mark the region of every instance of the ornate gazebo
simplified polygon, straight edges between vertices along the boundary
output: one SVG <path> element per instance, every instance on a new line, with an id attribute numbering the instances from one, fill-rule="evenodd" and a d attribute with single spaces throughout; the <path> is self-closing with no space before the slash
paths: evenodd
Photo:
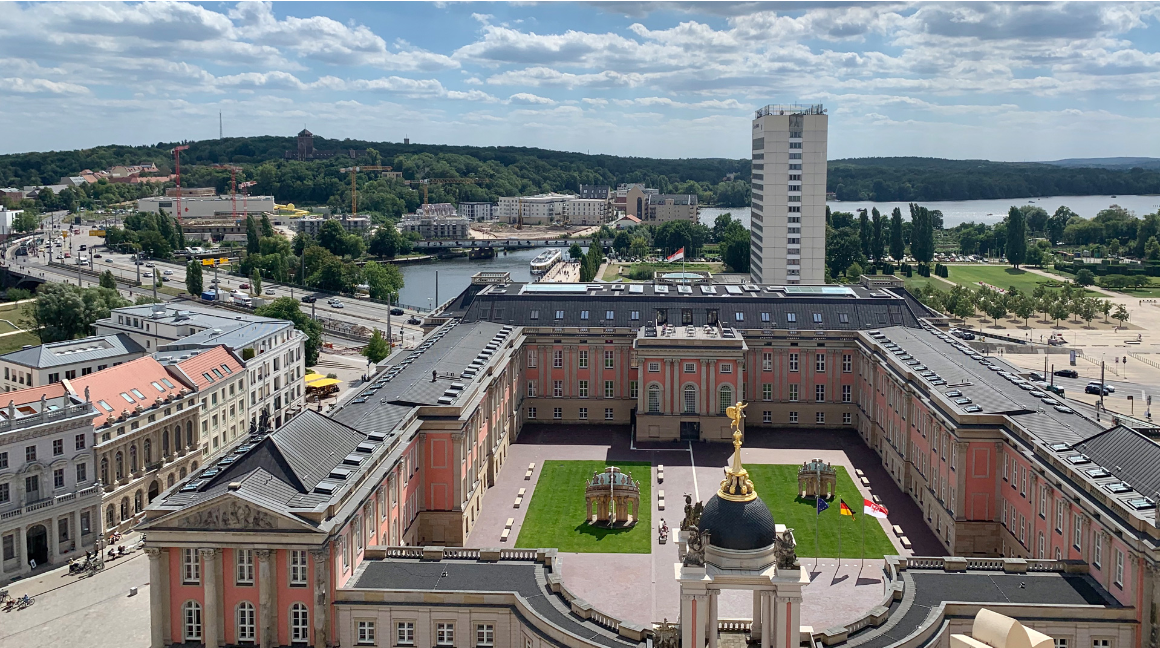
<path id="1" fill-rule="evenodd" d="M 634 525 L 639 517 L 640 491 L 639 483 L 629 474 L 622 472 L 618 467 L 607 467 L 603 472 L 595 472 L 586 484 L 587 521 L 593 526 L 618 526 L 625 527 Z"/>
<path id="2" fill-rule="evenodd" d="M 804 464 L 799 468 L 798 481 L 798 490 L 801 498 L 814 498 L 820 495 L 827 500 L 833 498 L 836 486 L 836 471 L 831 465 L 821 459 L 816 458 Z"/>

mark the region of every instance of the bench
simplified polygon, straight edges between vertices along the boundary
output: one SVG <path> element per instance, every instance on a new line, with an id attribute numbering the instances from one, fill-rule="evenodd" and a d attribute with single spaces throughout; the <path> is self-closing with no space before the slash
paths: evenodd
<path id="1" fill-rule="evenodd" d="M 899 539 L 900 543 L 904 549 L 909 550 L 913 547 L 912 546 L 909 540 L 906 536 L 901 536 Z"/>
<path id="2" fill-rule="evenodd" d="M 514 522 L 514 518 L 508 518 L 504 527 L 509 529 L 513 526 Z"/>
<path id="3" fill-rule="evenodd" d="M 531 480 L 535 466 L 534 462 L 529 465 L 529 466 L 525 474 L 524 480 Z"/>
<path id="4" fill-rule="evenodd" d="M 855 469 L 855 472 L 856 476 L 860 477 L 864 477 L 864 472 L 860 469 Z"/>
<path id="5" fill-rule="evenodd" d="M 895 535 L 899 537 L 903 537 L 903 532 L 900 526 L 898 525 L 893 525 L 892 530 Z"/>
<path id="6" fill-rule="evenodd" d="M 658 509 L 662 511 L 665 510 L 665 497 L 664 490 L 658 490 Z"/>
<path id="7" fill-rule="evenodd" d="M 664 465 L 659 463 L 657 471 L 657 479 L 658 483 L 663 483 L 664 479 Z"/>
<path id="8" fill-rule="evenodd" d="M 505 542 L 507 541 L 510 534 L 511 530 L 510 528 L 505 528 L 501 534 L 501 542 Z"/>
<path id="9" fill-rule="evenodd" d="M 860 479 L 861 483 L 864 487 L 868 488 L 870 487 L 870 483 L 868 479 L 866 477 L 862 476 Z"/>
<path id="10" fill-rule="evenodd" d="M 876 495 L 872 495 L 872 499 L 875 504 L 881 504 L 881 501 L 878 495 L 874 494 Z"/>
<path id="11" fill-rule="evenodd" d="M 518 492 L 518 496 L 522 498 L 523 497 L 525 496 L 526 492 L 526 488 L 520 488 Z"/>
<path id="12" fill-rule="evenodd" d="M 522 501 L 524 498 L 524 489 L 521 489 L 519 493 L 516 497 L 514 501 L 513 508 L 518 508 L 522 505 Z"/>

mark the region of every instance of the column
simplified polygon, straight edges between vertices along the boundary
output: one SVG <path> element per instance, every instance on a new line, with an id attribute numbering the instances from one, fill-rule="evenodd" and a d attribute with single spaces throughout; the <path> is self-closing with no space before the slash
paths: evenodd
<path id="1" fill-rule="evenodd" d="M 50 514 L 50 516 L 44 524 L 47 526 L 48 558 L 47 560 L 48 564 L 56 564 L 57 558 L 59 556 L 60 550 L 58 539 L 56 516 Z"/>
<path id="2" fill-rule="evenodd" d="M 267 549 L 254 550 L 258 560 L 259 592 L 259 614 L 260 644 L 261 648 L 268 648 L 276 644 L 278 627 L 277 620 L 278 603 L 277 598 L 276 569 L 273 558 L 274 552 Z"/>
<path id="3" fill-rule="evenodd" d="M 751 620 L 751 641 L 758 641 L 762 632 L 761 611 L 761 593 L 758 589 L 752 592 L 753 610 Z"/>
<path id="4" fill-rule="evenodd" d="M 218 648 L 218 630 L 221 625 L 221 613 L 218 605 L 220 585 L 219 560 L 220 550 L 212 548 L 199 548 L 198 550 L 203 562 L 202 572 L 204 586 L 203 593 L 204 597 L 202 637 L 206 648 Z"/>
<path id="5" fill-rule="evenodd" d="M 311 560 L 314 570 L 314 606 L 312 612 L 312 623 L 314 631 L 314 640 L 313 644 L 315 648 L 327 648 L 328 613 L 330 554 L 327 546 L 323 548 L 310 551 Z"/>
<path id="6" fill-rule="evenodd" d="M 783 607 L 786 607 L 788 631 L 787 640 L 788 645 L 787 648 L 794 648 L 798 645 L 801 625 L 800 621 L 801 601 L 800 597 L 783 598 Z"/>
<path id="7" fill-rule="evenodd" d="M 704 621 L 703 614 L 703 606 L 699 605 L 701 597 L 690 594 L 681 594 L 681 645 L 693 648 L 700 648 L 703 644 L 699 641 L 703 635 L 703 625 Z"/>
<path id="8" fill-rule="evenodd" d="M 164 648 L 167 644 L 166 637 L 164 633 L 164 616 L 167 611 L 166 606 L 167 593 L 162 586 L 161 549 L 154 547 L 148 547 L 144 550 L 149 559 L 150 589 L 150 612 L 151 648 Z"/>
<path id="9" fill-rule="evenodd" d="M 762 621 L 761 648 L 771 648 L 771 637 L 776 631 L 776 629 L 772 615 L 771 605 L 772 593 L 767 591 L 760 592 L 760 614 Z"/>
<path id="10" fill-rule="evenodd" d="M 708 648 L 717 648 L 718 644 L 718 599 L 719 591 L 710 591 L 708 598 L 708 606 L 709 604 L 707 633 L 708 639 Z"/>

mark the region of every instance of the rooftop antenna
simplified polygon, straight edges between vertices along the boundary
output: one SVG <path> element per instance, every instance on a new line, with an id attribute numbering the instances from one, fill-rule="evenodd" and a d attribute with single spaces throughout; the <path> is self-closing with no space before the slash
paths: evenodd
<path id="1" fill-rule="evenodd" d="M 223 112 L 219 111 L 219 140 L 223 139 L 222 113 Z"/>

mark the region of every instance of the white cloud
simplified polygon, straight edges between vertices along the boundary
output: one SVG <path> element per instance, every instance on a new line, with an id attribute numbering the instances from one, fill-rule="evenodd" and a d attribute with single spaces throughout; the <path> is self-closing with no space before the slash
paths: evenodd
<path id="1" fill-rule="evenodd" d="M 82 85 L 71 83 L 54 81 L 38 78 L 28 79 L 11 77 L 0 79 L 0 83 L 7 91 L 24 94 L 38 93 L 63 94 L 73 94 L 78 95 L 91 93 L 89 89 Z"/>
<path id="2" fill-rule="evenodd" d="M 544 97 L 529 93 L 516 93 L 509 97 L 508 102 L 515 104 L 538 105 L 552 105 L 556 103 L 554 100 Z"/>

